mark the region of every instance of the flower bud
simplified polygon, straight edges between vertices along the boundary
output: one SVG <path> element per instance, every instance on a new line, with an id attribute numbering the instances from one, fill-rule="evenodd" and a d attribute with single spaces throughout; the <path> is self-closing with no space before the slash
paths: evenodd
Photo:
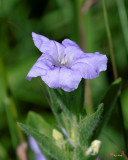
<path id="1" fill-rule="evenodd" d="M 87 149 L 86 154 L 87 155 L 96 155 L 99 151 L 101 145 L 101 141 L 97 140 L 93 140 L 95 141 L 92 141 L 91 146 Z"/>
<path id="2" fill-rule="evenodd" d="M 63 139 L 63 137 L 61 133 L 55 129 L 53 129 L 52 135 L 55 140 L 58 141 Z"/>

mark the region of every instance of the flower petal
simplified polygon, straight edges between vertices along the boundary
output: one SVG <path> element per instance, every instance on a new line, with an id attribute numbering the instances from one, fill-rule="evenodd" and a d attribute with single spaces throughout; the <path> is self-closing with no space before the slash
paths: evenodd
<path id="1" fill-rule="evenodd" d="M 93 54 L 91 53 L 84 53 L 76 43 L 68 39 L 63 40 L 61 44 L 53 40 L 49 40 L 49 39 L 45 37 L 35 33 L 32 33 L 34 43 L 37 48 L 43 53 L 42 55 L 33 66 L 31 70 L 29 72 L 26 79 L 30 80 L 34 77 L 41 76 L 42 79 L 49 87 L 54 88 L 61 88 L 66 91 L 68 92 L 72 91 L 77 88 L 79 83 L 80 83 L 82 77 L 86 79 L 92 79 L 97 77 L 101 71 L 105 71 L 107 67 L 107 57 L 97 52 Z"/>
<path id="2" fill-rule="evenodd" d="M 49 47 L 50 41 L 49 39 L 41 35 L 37 34 L 33 32 L 32 31 L 32 35 L 35 46 L 42 52 L 46 52 Z"/>
<path id="3" fill-rule="evenodd" d="M 60 73 L 60 77 L 59 81 L 61 88 L 65 91 L 69 92 L 74 90 L 77 89 L 80 82 L 82 78 L 82 77 L 79 71 L 70 69 L 71 68 L 63 67 L 62 66 Z"/>
<path id="4" fill-rule="evenodd" d="M 34 153 L 39 154 L 40 152 L 40 150 L 38 146 L 36 141 L 35 140 L 32 136 L 29 136 L 29 144 L 31 148 L 34 152 Z"/>
<path id="5" fill-rule="evenodd" d="M 35 160 L 46 160 L 46 159 L 40 150 L 40 148 L 39 148 L 37 143 L 33 137 L 31 136 L 29 136 L 29 144 L 31 148 L 35 155 Z"/>
<path id="6" fill-rule="evenodd" d="M 62 45 L 66 47 L 71 46 L 77 47 L 80 48 L 75 42 L 69 39 L 65 39 L 62 41 Z"/>
<path id="7" fill-rule="evenodd" d="M 65 47 L 59 43 L 53 40 L 49 40 L 49 39 L 41 35 L 37 34 L 33 32 L 32 31 L 32 35 L 35 46 L 43 53 L 48 54 L 54 57 L 54 59 L 58 60 L 56 59 L 58 59 L 58 54 L 60 54 L 64 51 Z"/>
<path id="8" fill-rule="evenodd" d="M 59 81 L 59 77 L 60 67 L 55 67 L 54 69 L 50 69 L 48 70 L 46 75 L 41 76 L 42 80 L 51 88 L 60 88 Z"/>
<path id="9" fill-rule="evenodd" d="M 42 155 L 44 154 L 39 153 L 41 154 L 35 154 L 35 159 L 33 160 L 46 160 L 46 158 Z"/>
<path id="10" fill-rule="evenodd" d="M 55 69 L 51 70 L 48 71 L 46 75 L 40 77 L 42 78 L 42 79 L 49 87 L 54 88 L 61 88 L 66 91 L 69 92 L 77 88 L 79 83 L 80 82 L 82 77 L 81 76 L 80 72 L 78 71 L 72 70 L 66 67 L 61 67 L 63 68 L 58 67 L 55 67 Z"/>
<path id="11" fill-rule="evenodd" d="M 52 67 L 54 61 L 51 57 L 44 54 L 42 54 L 37 61 L 33 66 L 29 72 L 26 78 L 28 80 L 30 80 L 34 77 L 43 76 L 41 75 L 46 75 L 47 71 L 47 69 L 48 71 L 50 67 Z"/>
<path id="12" fill-rule="evenodd" d="M 106 55 L 103 55 L 97 52 L 93 53 L 88 53 L 88 54 L 86 53 L 80 57 L 80 58 L 75 61 L 71 68 L 74 69 L 76 69 L 80 71 L 83 78 L 87 79 L 91 79 L 96 78 L 99 74 L 99 72 L 104 71 L 106 70 L 107 66 L 107 59 Z"/>

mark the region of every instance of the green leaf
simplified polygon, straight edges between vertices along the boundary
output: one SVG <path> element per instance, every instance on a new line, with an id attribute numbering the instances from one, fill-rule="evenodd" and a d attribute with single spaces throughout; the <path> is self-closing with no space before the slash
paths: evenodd
<path id="1" fill-rule="evenodd" d="M 94 136 L 95 138 L 98 137 L 102 130 L 105 126 L 110 118 L 111 115 L 114 109 L 115 105 L 117 101 L 118 96 L 119 96 L 121 85 L 122 80 L 123 79 L 119 78 L 115 81 L 114 81 L 108 90 L 104 97 L 101 101 L 103 104 L 104 102 L 104 109 L 102 118 L 101 122 L 97 128 L 96 127 L 96 132 Z"/>
<path id="2" fill-rule="evenodd" d="M 52 129 L 53 129 L 50 125 L 50 124 L 46 122 L 43 118 L 44 117 L 42 117 L 36 113 L 31 111 L 28 113 L 27 120 L 27 124 L 32 127 L 36 129 L 41 133 L 49 137 L 52 137 Z"/>
<path id="3" fill-rule="evenodd" d="M 78 116 L 78 115 L 83 114 L 84 114 L 85 110 L 84 109 L 84 102 L 85 92 L 84 94 L 85 88 L 85 80 L 83 79 L 79 85 L 79 87 L 75 90 L 71 92 L 66 92 L 62 91 L 62 95 L 68 109 L 73 113 Z"/>
<path id="4" fill-rule="evenodd" d="M 50 88 L 47 86 L 46 87 L 46 88 L 48 92 L 50 98 L 51 106 L 53 112 L 59 124 L 60 122 L 62 126 L 64 125 L 64 121 L 63 116 L 67 118 L 66 119 L 70 121 L 71 116 L 72 118 L 72 113 L 69 111 L 64 102 L 65 97 L 64 97 L 60 94 L 58 90 L 54 90 Z"/>
<path id="5" fill-rule="evenodd" d="M 86 116 L 81 122 L 79 125 L 79 138 L 80 144 L 84 146 L 88 144 L 88 140 L 90 139 L 93 134 L 93 133 L 99 122 L 100 121 L 103 110 L 103 104 L 100 104 L 98 107 L 97 111 L 91 115 L 90 116 Z"/>
<path id="6" fill-rule="evenodd" d="M 29 134 L 34 137 L 38 144 L 42 152 L 45 150 L 47 153 L 48 154 L 53 158 L 56 160 L 69 160 L 71 159 L 69 154 L 57 147 L 54 142 L 53 139 L 50 138 L 40 133 L 35 129 L 27 125 L 20 123 L 18 123 L 19 127 L 28 134 Z"/>

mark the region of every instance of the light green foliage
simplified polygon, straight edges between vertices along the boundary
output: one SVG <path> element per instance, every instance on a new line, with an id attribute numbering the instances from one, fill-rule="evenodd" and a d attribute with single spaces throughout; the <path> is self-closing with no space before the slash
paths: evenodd
<path id="1" fill-rule="evenodd" d="M 31 111 L 28 113 L 27 120 L 27 124 L 32 127 L 36 129 L 41 133 L 45 135 L 45 136 L 52 137 L 52 129 L 53 129 L 51 125 L 44 120 L 43 117 L 42 117 L 36 113 L 35 113 Z"/>
<path id="2" fill-rule="evenodd" d="M 82 147 L 78 147 L 74 149 L 74 153 L 72 159 L 75 160 L 87 160 L 87 156 L 86 158 L 84 153 L 85 151 L 80 148 Z"/>
<path id="3" fill-rule="evenodd" d="M 71 154 L 72 156 L 73 160 L 80 159 L 80 155 L 81 155 L 83 160 L 87 158 L 86 157 L 85 152 L 88 146 L 90 138 L 92 137 L 94 129 L 95 129 L 98 124 L 100 120 L 101 115 L 103 111 L 103 104 L 100 105 L 95 113 L 89 116 L 84 115 L 82 120 L 78 120 L 76 115 L 71 114 L 71 113 L 66 107 L 64 104 L 64 100 L 61 96 L 59 92 L 54 90 L 47 87 L 51 102 L 51 106 L 59 125 L 62 130 L 62 135 L 64 127 L 68 135 L 68 138 L 66 134 L 65 141 L 63 141 L 63 146 L 65 151 L 64 155 L 65 155 L 64 159 L 70 159 Z M 19 123 L 20 128 L 34 137 L 37 141 L 38 142 L 42 141 L 42 145 L 39 143 L 39 146 L 43 149 L 43 153 L 47 154 L 58 159 L 59 157 L 63 158 L 60 155 L 62 151 L 57 149 L 55 155 L 52 153 L 56 151 L 52 149 L 55 147 L 52 147 L 56 144 L 55 142 L 51 136 L 52 130 L 53 128 L 42 118 L 38 115 L 32 112 L 30 112 L 27 119 L 27 123 L 29 126 L 22 124 Z M 43 135 L 39 137 L 39 133 L 38 132 L 42 133 Z M 46 143 L 47 139 L 49 141 Z M 48 151 L 47 147 L 48 148 L 50 149 Z M 66 154 L 66 153 L 70 153 L 70 154 Z M 33 128 L 30 127 L 35 127 Z"/>
<path id="4" fill-rule="evenodd" d="M 70 159 L 70 155 L 71 156 L 73 160 L 77 160 L 82 159 L 84 160 L 89 158 L 90 157 L 86 157 L 86 151 L 90 145 L 92 141 L 92 140 L 97 138 L 97 132 L 99 135 L 103 128 L 107 123 L 108 122 L 108 118 L 110 118 L 112 112 L 120 90 L 121 79 L 120 78 L 113 83 L 101 102 L 102 102 L 98 107 L 97 111 L 94 113 L 90 115 L 84 115 L 80 117 L 72 112 L 65 103 L 65 98 L 63 95 L 61 90 L 53 90 L 46 86 L 46 88 L 48 92 L 51 104 L 51 107 L 60 128 L 60 130 L 62 130 L 62 135 L 64 135 L 63 145 L 64 156 L 65 154 L 64 159 Z M 51 137 L 53 129 L 43 118 L 36 114 L 32 112 L 30 112 L 27 119 L 27 124 L 31 126 L 29 126 L 21 124 L 18 125 L 27 133 L 28 133 L 34 137 L 37 141 L 37 142 L 42 141 L 42 146 L 39 142 L 40 149 L 41 147 L 44 154 L 45 155 L 49 155 L 57 159 L 61 157 L 62 148 L 57 149 L 55 155 L 53 156 L 54 148 L 53 146 L 57 144 L 52 136 Z M 66 136 L 63 132 L 63 128 L 67 132 Z M 38 132 L 44 134 L 40 137 Z M 101 119 L 105 119 L 104 120 L 105 123 L 102 123 Z M 74 106 L 74 111 L 75 109 L 78 106 Z M 70 98 L 70 96 L 68 100 L 72 102 Z M 112 108 L 110 108 L 106 106 L 110 106 Z M 107 100 L 109 99 L 110 101 Z M 35 128 L 30 128 L 33 127 Z M 46 149 L 49 148 L 48 150 Z"/>

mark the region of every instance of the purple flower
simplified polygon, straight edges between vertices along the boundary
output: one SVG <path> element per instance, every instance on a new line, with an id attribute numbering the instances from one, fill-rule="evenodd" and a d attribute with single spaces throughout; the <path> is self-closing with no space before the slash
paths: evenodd
<path id="1" fill-rule="evenodd" d="M 97 52 L 93 53 L 84 53 L 76 43 L 68 39 L 63 40 L 61 44 L 53 40 L 50 40 L 44 36 L 33 33 L 32 34 L 33 40 L 36 47 L 43 53 L 39 58 L 35 64 L 33 66 L 29 72 L 26 79 L 30 80 L 34 77 L 40 76 L 42 79 L 49 87 L 54 88 L 61 88 L 66 91 L 69 92 L 75 90 L 78 86 L 82 78 L 88 79 L 92 79 L 97 77 L 101 71 L 105 71 L 107 67 L 107 57 Z"/>
<path id="2" fill-rule="evenodd" d="M 40 150 L 37 143 L 33 137 L 31 136 L 29 136 L 29 144 L 34 153 L 35 157 L 34 160 L 46 160 L 46 159 Z"/>

